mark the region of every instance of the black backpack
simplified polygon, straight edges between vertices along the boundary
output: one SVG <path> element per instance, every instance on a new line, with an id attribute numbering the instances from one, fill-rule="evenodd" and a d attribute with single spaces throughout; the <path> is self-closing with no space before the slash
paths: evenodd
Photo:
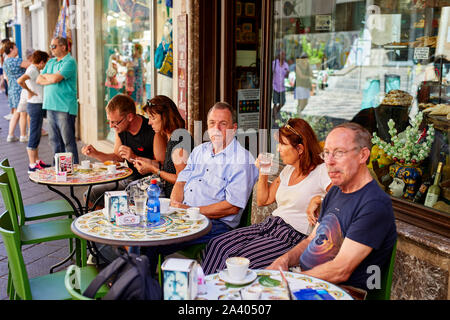
<path id="1" fill-rule="evenodd" d="M 162 296 L 162 290 L 157 280 L 153 279 L 150 273 L 149 261 L 146 255 L 139 256 L 135 254 L 125 253 L 116 259 L 101 271 L 91 283 L 82 295 L 90 298 L 94 298 L 96 293 L 103 284 L 108 282 L 109 292 L 101 299 L 106 300 L 161 300 Z"/>

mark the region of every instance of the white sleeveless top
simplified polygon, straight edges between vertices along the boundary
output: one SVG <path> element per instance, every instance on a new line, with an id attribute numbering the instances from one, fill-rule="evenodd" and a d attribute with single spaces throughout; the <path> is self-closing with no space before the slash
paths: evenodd
<path id="1" fill-rule="evenodd" d="M 297 184 L 290 186 L 288 185 L 290 177 L 295 168 L 287 164 L 280 174 L 280 184 L 276 193 L 276 202 L 278 206 L 272 213 L 272 215 L 281 217 L 284 221 L 292 226 L 296 230 L 304 234 L 307 234 L 309 224 L 307 218 L 306 210 L 312 197 L 319 195 L 323 197 L 326 193 L 326 188 L 330 185 L 331 181 L 328 175 L 326 166 L 323 162 L 315 168 L 307 177 Z"/>

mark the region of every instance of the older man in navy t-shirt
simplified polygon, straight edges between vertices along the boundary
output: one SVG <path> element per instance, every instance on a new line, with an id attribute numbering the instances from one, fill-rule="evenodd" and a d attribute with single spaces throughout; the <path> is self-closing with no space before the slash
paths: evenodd
<path id="1" fill-rule="evenodd" d="M 381 190 L 367 168 L 367 162 L 370 156 L 371 144 L 370 134 L 364 128 L 354 123 L 346 123 L 335 128 L 331 131 L 326 140 L 322 157 L 325 161 L 333 186 L 323 201 L 321 212 L 318 222 L 309 237 L 281 257 L 275 260 L 269 268 L 274 270 L 281 266 L 285 271 L 291 266 L 301 265 L 302 273 L 334 283 L 347 285 L 366 290 L 372 289 L 372 282 L 369 281 L 374 269 L 368 266 L 378 266 L 381 275 L 388 265 L 392 250 L 397 238 L 397 234 L 391 201 L 388 195 Z"/>

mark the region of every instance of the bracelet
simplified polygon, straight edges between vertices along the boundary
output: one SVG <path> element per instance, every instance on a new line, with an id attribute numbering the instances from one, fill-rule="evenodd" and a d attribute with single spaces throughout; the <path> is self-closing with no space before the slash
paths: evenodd
<path id="1" fill-rule="evenodd" d="M 156 174 L 158 176 L 160 176 L 161 171 L 159 168 Z"/>

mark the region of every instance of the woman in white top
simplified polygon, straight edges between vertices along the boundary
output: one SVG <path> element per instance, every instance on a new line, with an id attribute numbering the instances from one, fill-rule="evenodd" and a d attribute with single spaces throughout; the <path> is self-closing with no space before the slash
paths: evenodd
<path id="1" fill-rule="evenodd" d="M 309 225 L 315 223 L 314 211 L 320 198 L 324 196 L 331 186 L 331 181 L 328 175 L 326 167 L 319 155 L 321 151 L 316 135 L 307 122 L 301 119 L 290 119 L 287 124 L 279 130 L 279 142 L 278 149 L 281 158 L 286 165 L 278 177 L 270 184 L 268 180 L 268 176 L 260 173 L 257 185 L 257 206 L 264 206 L 269 205 L 276 201 L 278 208 L 271 213 L 273 214 L 260 223 L 234 230 L 212 239 L 207 245 L 202 266 L 206 275 L 226 268 L 225 260 L 229 257 L 238 256 L 249 258 L 251 269 L 262 269 L 270 265 L 272 261 L 293 247 L 309 234 Z M 258 160 L 256 164 L 259 167 Z"/>

